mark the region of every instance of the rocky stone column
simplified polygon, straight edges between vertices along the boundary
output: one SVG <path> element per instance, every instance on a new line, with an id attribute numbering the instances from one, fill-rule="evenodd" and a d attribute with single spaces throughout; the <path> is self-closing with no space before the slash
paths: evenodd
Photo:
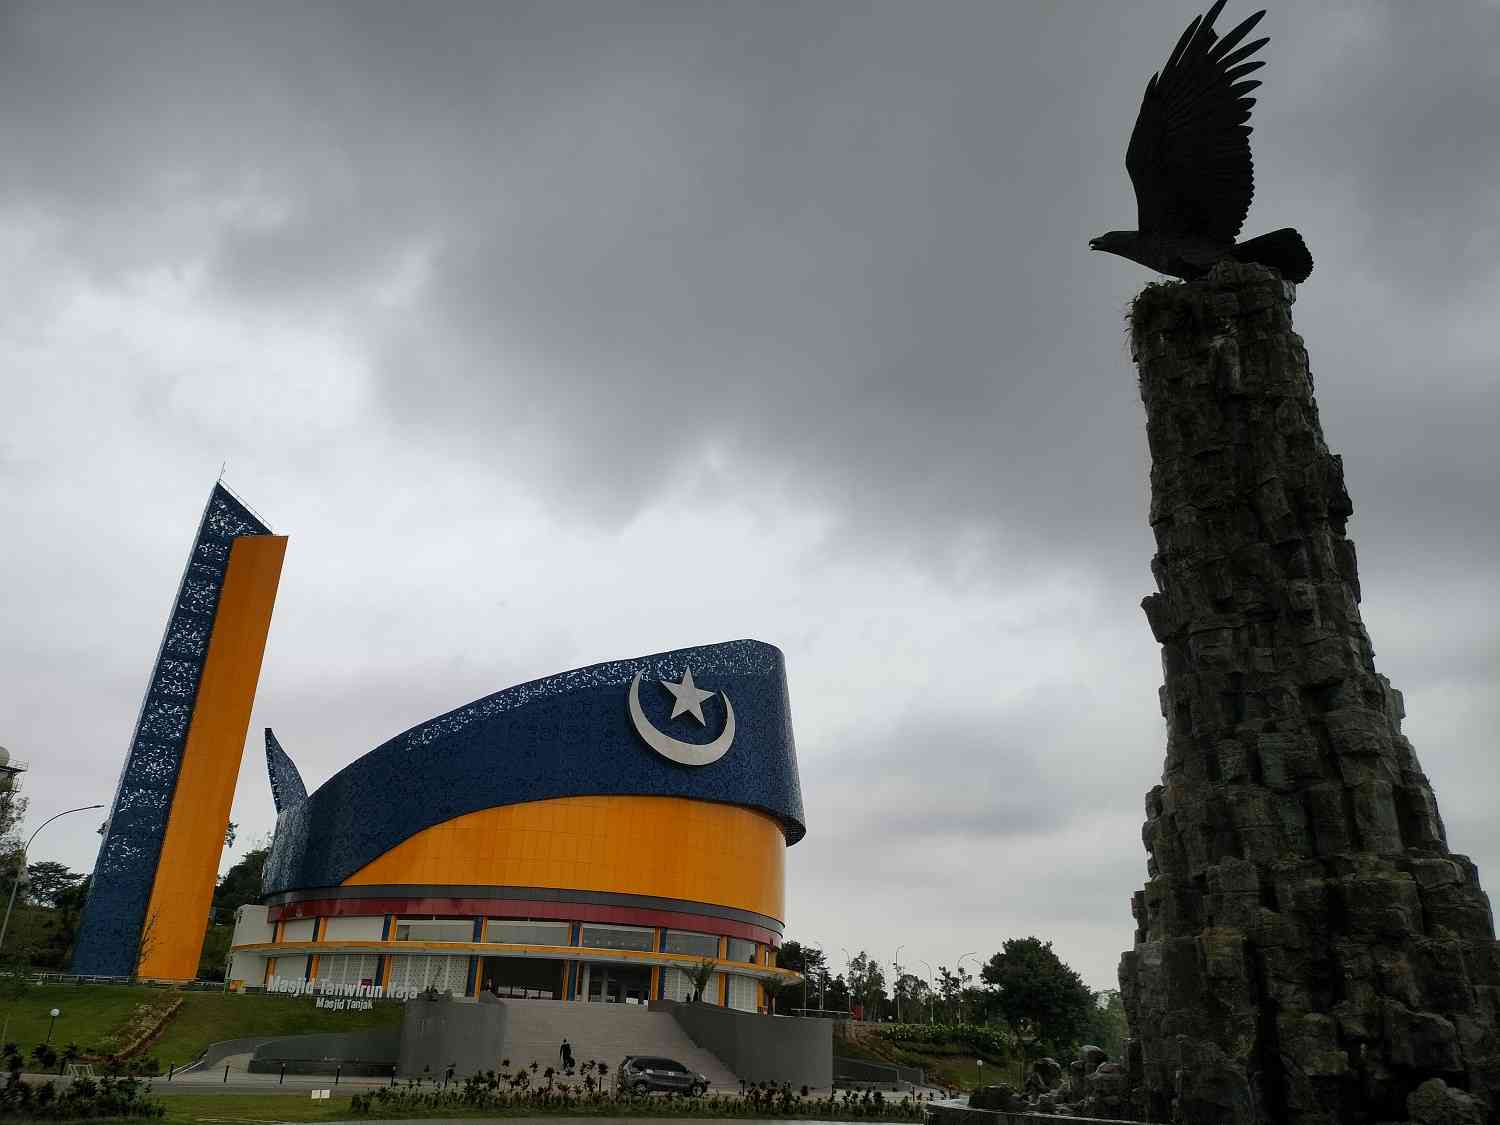
<path id="1" fill-rule="evenodd" d="M 1163 780 L 1146 797 L 1147 885 L 1134 898 L 1136 946 L 1121 959 L 1120 978 L 1133 1039 L 1128 1060 L 1141 1113 L 1150 1119 L 1221 1125 L 1483 1120 L 1500 1102 L 1500 950 L 1474 864 L 1449 851 L 1432 789 L 1401 729 L 1402 698 L 1375 669 L 1372 646 L 1361 620 L 1355 550 L 1344 529 L 1352 510 L 1339 459 L 1325 445 L 1303 342 L 1292 329 L 1293 289 L 1263 267 L 1224 263 L 1201 281 L 1148 287 L 1133 304 L 1131 328 L 1152 457 L 1150 517 L 1159 551 L 1151 564 L 1158 589 L 1142 605 L 1162 651 L 1167 750 Z"/>

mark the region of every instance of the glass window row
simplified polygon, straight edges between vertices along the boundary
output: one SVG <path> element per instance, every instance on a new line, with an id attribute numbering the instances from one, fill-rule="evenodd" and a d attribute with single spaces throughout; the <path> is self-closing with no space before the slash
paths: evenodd
<path id="1" fill-rule="evenodd" d="M 402 918 L 397 919 L 394 931 L 395 941 L 480 942 L 492 944 L 571 945 L 571 924 L 564 922 L 488 918 L 480 937 L 476 937 L 474 919 Z M 581 926 L 579 945 L 589 948 L 627 950 L 651 952 L 656 950 L 656 933 L 652 928 L 586 923 Z M 667 930 L 662 935 L 661 951 L 716 959 L 720 957 L 720 939 L 717 935 L 691 931 Z M 747 939 L 728 938 L 726 955 L 729 960 L 752 964 L 758 961 L 758 944 Z"/>

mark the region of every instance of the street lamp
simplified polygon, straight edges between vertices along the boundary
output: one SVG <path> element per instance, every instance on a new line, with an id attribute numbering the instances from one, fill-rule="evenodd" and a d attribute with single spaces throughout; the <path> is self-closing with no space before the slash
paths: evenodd
<path id="1" fill-rule="evenodd" d="M 60 1009 L 56 1008 L 51 1008 L 50 1013 L 51 1019 L 49 1023 L 49 1029 L 45 1041 L 49 1045 L 57 1017 L 61 1014 Z"/>
<path id="2" fill-rule="evenodd" d="M 928 1003 L 928 1022 L 932 1023 L 932 999 L 935 988 L 935 976 L 931 964 L 922 959 L 918 959 L 920 963 L 927 967 L 929 976 L 928 977 L 929 990 Z"/>
<path id="3" fill-rule="evenodd" d="M 893 990 L 895 994 L 896 1006 L 896 1018 L 898 1023 L 902 1022 L 901 1017 L 901 971 L 899 959 L 903 945 L 898 945 L 893 963 L 896 976 Z"/>
<path id="4" fill-rule="evenodd" d="M 818 961 L 822 964 L 823 958 L 823 949 L 820 942 L 813 946 L 819 956 Z M 824 992 L 820 986 L 818 1011 L 821 1012 L 825 997 Z M 804 954 L 804 969 L 808 968 L 808 963 L 805 951 Z"/>
<path id="5" fill-rule="evenodd" d="M 27 866 L 26 859 L 29 848 L 39 832 L 53 821 L 63 816 L 78 812 L 103 808 L 103 804 L 95 804 L 62 811 L 47 819 L 33 832 L 22 849 L 18 862 L 18 868 L 3 922 L 0 922 L 0 949 L 3 949 L 4 940 L 19 887 L 25 878 Z"/>

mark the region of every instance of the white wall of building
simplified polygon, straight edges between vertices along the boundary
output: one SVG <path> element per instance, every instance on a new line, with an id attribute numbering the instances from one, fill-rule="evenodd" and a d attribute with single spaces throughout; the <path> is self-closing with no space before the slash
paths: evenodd
<path id="1" fill-rule="evenodd" d="M 322 940 L 329 941 L 380 941 L 384 930 L 384 915 L 354 917 L 330 917 L 326 922 Z"/>
<path id="2" fill-rule="evenodd" d="M 267 958 L 263 954 L 247 952 L 232 952 L 226 978 L 229 982 L 240 982 L 241 987 L 258 988 L 264 984 Z"/>
<path id="3" fill-rule="evenodd" d="M 287 921 L 282 928 L 282 942 L 290 942 L 312 941 L 313 937 L 316 919 L 300 919 L 293 921 Z"/>
<path id="4" fill-rule="evenodd" d="M 238 945 L 271 943 L 274 939 L 274 926 L 267 921 L 268 908 L 260 905 L 247 905 L 237 908 L 235 916 L 235 926 L 231 944 Z"/>

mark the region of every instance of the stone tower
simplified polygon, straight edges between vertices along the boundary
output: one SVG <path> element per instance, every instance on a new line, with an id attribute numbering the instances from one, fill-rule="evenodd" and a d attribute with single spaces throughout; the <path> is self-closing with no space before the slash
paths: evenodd
<path id="1" fill-rule="evenodd" d="M 1148 882 L 1134 897 L 1135 947 L 1121 958 L 1120 977 L 1133 1040 L 1128 1061 L 1140 1111 L 1151 1120 L 1243 1125 L 1485 1120 L 1500 1107 L 1500 951 L 1474 864 L 1449 850 L 1433 792 L 1401 727 L 1402 697 L 1377 671 L 1358 607 L 1360 594 L 1341 460 L 1325 446 L 1303 342 L 1292 330 L 1293 290 L 1265 268 L 1225 262 L 1199 282 L 1150 286 L 1135 301 L 1130 325 L 1152 457 L 1150 517 L 1158 549 L 1152 565 L 1158 591 L 1142 604 L 1162 651 L 1167 748 L 1163 779 L 1146 797 Z"/>

